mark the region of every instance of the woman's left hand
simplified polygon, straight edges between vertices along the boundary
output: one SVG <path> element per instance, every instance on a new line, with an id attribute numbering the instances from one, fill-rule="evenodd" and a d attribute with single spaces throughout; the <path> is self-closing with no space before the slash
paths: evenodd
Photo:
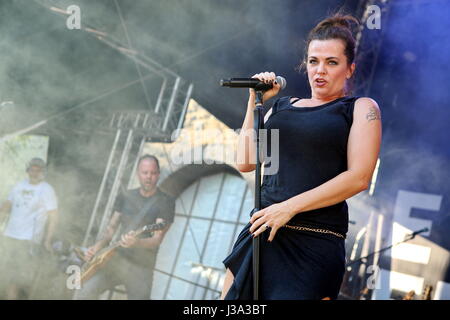
<path id="1" fill-rule="evenodd" d="M 291 218 L 295 215 L 289 207 L 286 202 L 280 202 L 282 203 L 277 203 L 270 206 L 254 213 L 251 218 L 249 222 L 253 225 L 249 229 L 253 236 L 255 237 L 270 228 L 270 233 L 268 241 L 272 241 L 278 229 L 285 225 Z"/>

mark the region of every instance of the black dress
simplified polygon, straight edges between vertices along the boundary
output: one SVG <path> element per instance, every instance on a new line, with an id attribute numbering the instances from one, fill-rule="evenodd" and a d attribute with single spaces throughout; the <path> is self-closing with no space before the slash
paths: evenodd
<path id="1" fill-rule="evenodd" d="M 267 130 L 279 129 L 279 168 L 276 174 L 264 175 L 261 192 L 261 204 L 263 208 L 286 200 L 292 197 L 321 185 L 347 170 L 347 142 L 353 119 L 354 103 L 358 97 L 342 97 L 317 107 L 296 107 L 291 104 L 291 97 L 282 97 L 274 103 L 271 115 L 265 124 Z M 269 231 L 261 233 L 260 270 L 260 299 L 321 299 L 325 297 L 337 298 L 345 269 L 345 239 L 332 234 L 296 230 L 282 227 L 277 232 L 272 242 L 268 242 Z M 252 235 L 248 232 L 251 225 L 249 222 L 240 233 L 229 256 L 223 262 L 225 267 L 230 269 L 234 276 L 234 281 L 225 298 L 227 300 L 251 300 L 253 296 L 252 261 Z M 345 236 L 348 230 L 348 209 L 346 200 L 334 205 L 297 214 L 287 224 L 315 229 L 325 229 Z M 270 140 L 268 139 L 268 152 L 270 156 Z M 271 165 L 265 164 L 266 168 Z"/>

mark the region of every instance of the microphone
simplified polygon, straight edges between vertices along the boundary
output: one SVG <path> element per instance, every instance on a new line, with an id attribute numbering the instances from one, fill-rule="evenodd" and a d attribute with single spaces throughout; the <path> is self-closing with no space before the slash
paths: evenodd
<path id="1" fill-rule="evenodd" d="M 429 231 L 429 230 L 426 226 L 425 228 L 415 231 L 412 233 L 405 236 L 405 239 L 410 240 L 414 238 L 415 238 L 415 236 L 421 233 Z"/>
<path id="2" fill-rule="evenodd" d="M 422 229 L 414 232 L 410 235 L 413 237 L 414 237 L 418 234 L 429 231 L 430 230 L 426 227 Z"/>
<path id="3" fill-rule="evenodd" d="M 255 78 L 231 78 L 229 79 L 224 79 L 220 80 L 220 85 L 232 88 L 253 88 L 257 91 L 265 91 L 269 90 L 273 88 L 273 83 L 265 83 Z M 286 79 L 278 75 L 275 80 L 280 85 L 282 91 L 286 86 Z"/>

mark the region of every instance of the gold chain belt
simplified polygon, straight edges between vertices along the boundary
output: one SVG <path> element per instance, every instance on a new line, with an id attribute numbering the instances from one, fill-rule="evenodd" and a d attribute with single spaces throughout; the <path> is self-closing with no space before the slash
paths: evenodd
<path id="1" fill-rule="evenodd" d="M 300 226 L 286 225 L 282 226 L 284 227 L 301 231 L 309 231 L 314 232 L 327 234 L 331 234 L 337 237 L 344 239 L 346 238 L 343 234 L 335 232 L 325 229 L 312 228 Z"/>

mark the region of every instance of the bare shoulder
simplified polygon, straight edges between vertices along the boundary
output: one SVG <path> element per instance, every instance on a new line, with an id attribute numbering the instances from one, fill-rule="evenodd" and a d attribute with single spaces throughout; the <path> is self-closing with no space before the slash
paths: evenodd
<path id="1" fill-rule="evenodd" d="M 373 99 L 368 97 L 360 97 L 355 101 L 354 112 L 354 117 L 357 118 L 363 118 L 370 122 L 371 121 L 376 120 L 380 120 L 381 118 L 381 112 L 377 102 Z"/>
<path id="2" fill-rule="evenodd" d="M 369 97 L 360 97 L 356 100 L 355 105 L 366 106 L 371 107 L 369 106 L 374 106 L 378 108 L 378 103 L 373 99 Z"/>

